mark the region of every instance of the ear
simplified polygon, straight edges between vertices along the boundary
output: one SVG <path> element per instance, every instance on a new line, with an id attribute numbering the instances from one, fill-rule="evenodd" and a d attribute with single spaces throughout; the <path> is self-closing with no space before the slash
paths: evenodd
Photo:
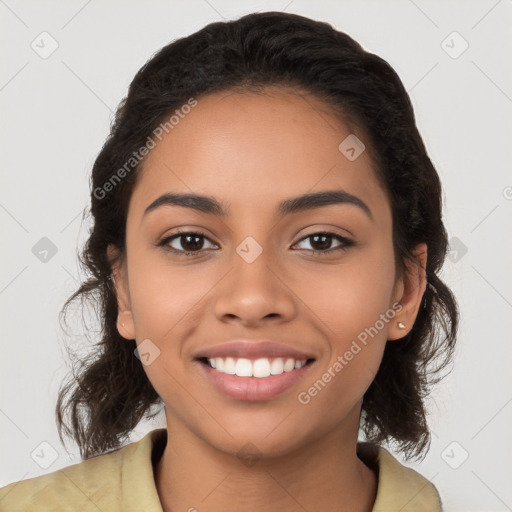
<path id="1" fill-rule="evenodd" d="M 427 251 L 427 245 L 423 243 L 417 246 L 414 251 L 417 263 L 406 261 L 407 270 L 405 271 L 403 276 L 399 278 L 396 284 L 392 304 L 399 302 L 402 308 L 395 316 L 388 330 L 388 340 L 393 340 L 402 338 L 409 333 L 416 319 L 427 284 L 426 273 Z M 397 327 L 399 322 L 405 324 L 405 329 Z"/>
<path id="2" fill-rule="evenodd" d="M 115 245 L 110 244 L 107 249 L 107 256 L 112 268 L 112 279 L 116 292 L 118 307 L 117 329 L 121 336 L 128 340 L 135 340 L 135 330 L 128 284 L 127 268 L 126 270 L 125 260 L 119 257 L 119 250 Z"/>

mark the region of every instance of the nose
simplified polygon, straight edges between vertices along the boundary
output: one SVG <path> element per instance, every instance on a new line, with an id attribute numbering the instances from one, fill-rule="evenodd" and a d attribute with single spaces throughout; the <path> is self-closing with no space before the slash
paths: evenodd
<path id="1" fill-rule="evenodd" d="M 216 293 L 214 309 L 215 314 L 219 320 L 237 322 L 247 327 L 256 327 L 264 321 L 275 323 L 291 321 L 297 310 L 296 301 L 286 273 L 275 257 L 270 252 L 262 251 L 255 259 L 251 260 L 238 255 L 234 258 L 232 267 L 218 285 Z"/>

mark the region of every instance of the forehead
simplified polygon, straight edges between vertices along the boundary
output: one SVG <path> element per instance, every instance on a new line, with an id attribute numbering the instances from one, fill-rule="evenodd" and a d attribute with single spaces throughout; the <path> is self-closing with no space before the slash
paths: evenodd
<path id="1" fill-rule="evenodd" d="M 292 92 L 282 88 L 267 88 L 263 94 L 252 93 L 222 92 L 198 98 L 197 103 L 187 114 L 182 114 L 146 157 L 130 203 L 129 216 L 142 217 L 147 206 L 163 193 L 185 193 L 206 194 L 216 198 L 240 216 L 247 210 L 262 212 L 273 207 L 284 199 L 320 190 L 341 189 L 359 197 L 370 206 L 375 215 L 385 221 L 390 215 L 386 194 L 378 183 L 370 156 L 365 149 L 355 160 L 351 160 L 339 149 L 340 143 L 355 135 L 365 144 L 366 138 L 360 128 L 348 126 L 334 115 L 329 105 L 310 94 Z"/>

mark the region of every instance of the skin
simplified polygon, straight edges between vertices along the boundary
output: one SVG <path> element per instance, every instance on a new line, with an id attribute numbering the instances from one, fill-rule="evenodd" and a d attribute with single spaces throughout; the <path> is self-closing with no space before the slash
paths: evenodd
<path id="1" fill-rule="evenodd" d="M 378 184 L 368 150 L 351 162 L 337 148 L 351 132 L 365 142 L 364 132 L 350 128 L 330 114 L 328 105 L 311 95 L 300 96 L 287 89 L 272 87 L 265 94 L 225 92 L 198 98 L 198 104 L 149 152 L 130 201 L 127 222 L 127 259 L 112 264 L 119 304 L 118 332 L 139 344 L 148 337 L 160 350 L 160 355 L 143 369 L 165 404 L 169 440 L 155 471 L 155 483 L 165 512 L 194 509 L 211 512 L 228 510 L 289 511 L 372 511 L 377 489 L 377 475 L 357 457 L 356 448 L 362 399 L 379 366 L 386 343 L 405 336 L 414 323 L 425 288 L 426 244 L 417 247 L 418 262 L 402 275 L 395 275 L 391 209 L 386 192 Z M 198 350 L 237 338 L 272 339 L 314 354 L 316 360 L 304 379 L 271 401 L 251 402 L 231 399 L 220 393 L 203 375 L 203 370 L 193 356 Z M 399 301 L 403 308 L 306 406 L 298 402 L 297 394 L 306 390 L 348 350 L 353 340 Z M 340 188 L 362 199 L 371 209 L 373 221 L 356 205 L 338 204 L 293 214 L 281 219 L 274 214 L 279 201 L 306 193 Z M 226 219 L 177 206 L 163 206 L 143 217 L 145 208 L 165 191 L 211 195 L 231 210 Z M 156 245 L 159 240 L 175 233 L 177 227 L 185 231 L 201 230 L 207 238 L 192 239 L 199 252 L 191 257 L 175 255 Z M 351 239 L 356 245 L 330 253 L 314 255 L 312 249 L 322 250 L 322 243 L 306 236 L 327 230 Z M 235 250 L 247 236 L 253 237 L 264 251 L 249 265 Z M 251 442 L 258 462 L 250 466 L 242 462 L 236 452 Z M 191 242 L 179 237 L 167 244 L 179 251 L 190 250 Z M 326 240 L 323 251 L 343 245 L 334 238 Z M 112 245 L 108 253 L 113 259 L 117 252 Z M 404 322 L 406 329 L 398 329 L 397 322 Z"/>

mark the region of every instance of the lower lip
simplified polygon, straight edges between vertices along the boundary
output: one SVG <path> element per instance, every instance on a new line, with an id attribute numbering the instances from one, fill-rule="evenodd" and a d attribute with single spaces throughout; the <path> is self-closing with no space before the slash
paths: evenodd
<path id="1" fill-rule="evenodd" d="M 241 377 L 220 372 L 206 364 L 199 362 L 210 381 L 224 394 L 233 399 L 249 401 L 262 401 L 272 399 L 290 388 L 302 378 L 312 365 L 312 363 L 307 364 L 297 369 L 277 375 L 262 378 L 252 377 Z"/>

